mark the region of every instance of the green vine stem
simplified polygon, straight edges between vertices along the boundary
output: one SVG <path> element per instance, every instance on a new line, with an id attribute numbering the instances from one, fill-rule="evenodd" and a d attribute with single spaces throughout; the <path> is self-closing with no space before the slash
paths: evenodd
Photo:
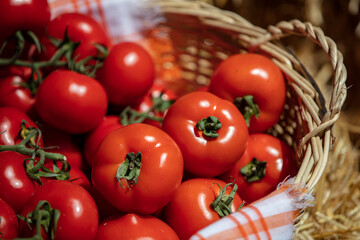
<path id="1" fill-rule="evenodd" d="M 260 111 L 258 106 L 254 101 L 254 97 L 251 95 L 247 95 L 243 97 L 239 97 L 235 98 L 234 103 L 236 107 L 237 107 L 244 117 L 248 127 L 250 126 L 250 120 L 252 116 L 255 116 L 257 119 L 260 115 Z"/>
<path id="2" fill-rule="evenodd" d="M 130 188 L 130 185 L 136 185 L 138 178 L 139 177 L 142 165 L 141 160 L 142 162 L 142 155 L 140 151 L 136 154 L 133 152 L 128 153 L 124 162 L 118 167 L 116 175 L 116 179 L 117 179 L 121 187 L 125 188 L 124 187 L 121 182 L 121 179 L 125 179 L 128 183 L 128 187 Z"/>
<path id="3" fill-rule="evenodd" d="M 240 169 L 240 172 L 243 177 L 244 175 L 245 180 L 248 182 L 252 182 L 259 181 L 263 178 L 264 178 L 266 174 L 266 170 L 267 162 L 265 161 L 260 161 L 256 158 L 253 158 L 248 164 Z"/>
<path id="4" fill-rule="evenodd" d="M 220 189 L 220 191 L 215 200 L 211 203 L 210 207 L 215 211 L 216 211 L 221 218 L 228 215 L 233 213 L 231 209 L 231 206 L 233 202 L 238 186 L 234 182 L 226 184 L 224 188 L 221 188 L 220 184 L 215 183 Z M 226 190 L 229 186 L 233 186 L 233 187 L 231 191 L 227 196 L 226 194 Z M 238 210 L 244 205 L 242 204 L 239 208 Z"/>
<path id="5" fill-rule="evenodd" d="M 217 117 L 213 116 L 209 116 L 209 117 L 201 119 L 201 120 L 197 122 L 196 126 L 198 129 L 198 130 L 202 131 L 204 135 L 212 138 L 216 138 L 220 135 L 219 134 L 217 131 L 221 129 L 222 125 L 222 124 Z"/>

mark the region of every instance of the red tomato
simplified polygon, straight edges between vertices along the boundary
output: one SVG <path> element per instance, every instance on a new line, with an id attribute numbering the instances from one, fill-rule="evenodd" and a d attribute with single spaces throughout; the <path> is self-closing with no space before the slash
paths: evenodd
<path id="1" fill-rule="evenodd" d="M 15 152 L 9 151 L 0 152 L 0 197 L 6 202 L 13 208 L 15 212 L 19 213 L 30 198 L 33 194 L 37 186 L 37 184 L 30 179 L 27 175 L 24 167 L 24 163 L 25 159 L 29 157 Z"/>
<path id="2" fill-rule="evenodd" d="M 170 240 L 178 240 L 179 238 L 174 231 L 165 223 L 159 219 L 155 217 L 148 215 L 139 215 L 130 213 L 120 217 L 115 217 L 105 220 L 99 227 L 96 238 L 98 240 L 110 240 L 115 239 L 119 240 L 142 239 Z"/>
<path id="3" fill-rule="evenodd" d="M 18 220 L 16 214 L 12 208 L 4 201 L 0 198 L 0 238 L 3 239 L 12 239 L 18 237 Z"/>
<path id="4" fill-rule="evenodd" d="M 18 30 L 29 30 L 38 33 L 44 32 L 45 28 L 48 23 L 50 19 L 50 12 L 47 0 L 16 0 L 18 1 L 10 0 L 0 0 L 0 27 L 1 31 L 0 38 L 2 40 L 8 39 L 7 38 Z"/>
<path id="5" fill-rule="evenodd" d="M 0 106 L 6 106 L 13 107 L 17 108 L 25 113 L 30 116 L 35 116 L 35 99 L 32 94 L 30 89 L 23 86 L 23 85 L 28 83 L 31 76 L 32 69 L 23 67 L 10 67 L 6 76 L 0 76 Z"/>
<path id="6" fill-rule="evenodd" d="M 210 179 L 196 178 L 183 182 L 177 190 L 174 196 L 165 209 L 165 217 L 166 221 L 175 231 L 181 239 L 187 239 L 199 230 L 220 219 L 219 215 L 211 206 L 220 193 L 220 187 L 224 190 L 226 183 L 217 179 Z M 232 211 L 233 212 L 237 211 L 240 206 L 241 206 L 242 202 L 241 198 L 236 193 L 233 197 L 233 201 L 229 204 Z M 228 195 L 232 192 L 232 187 L 228 186 L 224 194 Z"/>
<path id="7" fill-rule="evenodd" d="M 207 92 L 198 91 L 183 96 L 176 101 L 169 109 L 165 117 L 163 124 L 163 130 L 171 136 L 179 146 L 183 154 L 185 166 L 185 170 L 198 176 L 213 177 L 218 175 L 230 169 L 242 155 L 246 147 L 248 136 L 248 130 L 244 119 L 235 106 L 230 102 Z M 204 124 L 204 126 L 197 125 Z"/>
<path id="8" fill-rule="evenodd" d="M 249 132 L 261 132 L 265 131 L 274 125 L 278 121 L 284 107 L 286 92 L 285 80 L 279 67 L 269 59 L 259 54 L 236 54 L 223 61 L 216 69 L 212 76 L 209 87 L 209 91 L 220 97 L 236 103 L 246 118 L 249 114 Z M 247 113 L 243 111 L 250 106 L 246 104 L 245 96 L 253 96 L 253 102 L 257 105 L 259 112 L 257 116 L 256 110 L 252 110 Z"/>
<path id="9" fill-rule="evenodd" d="M 98 148 L 93 160 L 92 175 L 92 182 L 96 189 L 112 204 L 121 211 L 148 214 L 153 213 L 160 209 L 170 200 L 178 186 L 180 185 L 183 173 L 183 162 L 181 151 L 171 137 L 161 130 L 153 126 L 145 124 L 139 123 L 128 125 L 113 131 L 106 136 Z"/>
<path id="10" fill-rule="evenodd" d="M 97 127 L 105 115 L 107 108 L 107 97 L 105 91 L 99 82 L 87 76 L 66 70 L 59 70 L 53 72 L 47 76 L 38 89 L 36 96 L 36 101 L 35 106 L 40 116 L 47 124 L 71 134 L 78 134 L 90 131 Z"/>
<path id="11" fill-rule="evenodd" d="M 86 160 L 90 167 L 92 166 L 92 161 L 96 151 L 101 142 L 104 138 L 107 135 L 114 130 L 119 128 L 123 126 L 120 123 L 119 116 L 105 116 L 102 121 L 97 127 L 97 128 L 90 132 L 86 137 L 84 145 L 84 156 Z"/>
<path id="12" fill-rule="evenodd" d="M 267 195 L 271 192 L 276 189 L 277 185 L 287 177 L 296 175 L 298 168 L 294 155 L 289 146 L 279 139 L 267 134 L 250 134 L 248 144 L 244 154 L 240 160 L 236 164 L 233 168 L 223 175 L 220 178 L 226 181 L 234 181 L 239 186 L 238 193 L 246 203 L 250 203 Z"/>
<path id="13" fill-rule="evenodd" d="M 96 233 L 98 226 L 98 211 L 95 202 L 89 193 L 83 188 L 78 185 L 65 181 L 51 181 L 38 188 L 31 199 L 29 200 L 21 213 L 22 217 L 33 211 L 39 202 L 39 201 L 44 200 L 48 201 L 52 209 L 56 209 L 60 211 L 60 217 L 59 217 L 55 234 L 55 240 L 76 240 L 81 239 L 85 240 L 90 239 L 95 239 Z M 23 221 L 20 221 L 20 235 L 28 237 L 34 235 L 34 229 L 30 231 L 28 224 Z M 30 227 L 34 228 L 34 224 Z M 42 230 L 44 232 L 43 227 Z"/>
<path id="14" fill-rule="evenodd" d="M 77 42 L 81 42 L 74 53 L 74 57 L 78 56 L 78 60 L 80 60 L 90 56 L 97 56 L 98 50 L 94 45 L 95 43 L 103 45 L 109 48 L 109 38 L 100 24 L 93 19 L 89 16 L 79 13 L 65 13 L 51 20 L 47 27 L 47 35 L 53 38 L 58 39 L 64 39 L 64 35 L 66 30 L 69 37 L 72 41 Z M 56 47 L 49 41 L 48 37 L 44 36 L 41 41 L 45 47 L 45 51 L 41 57 L 43 59 L 50 59 L 56 51 Z"/>
<path id="15" fill-rule="evenodd" d="M 139 102 L 144 95 L 148 92 L 154 82 L 155 74 L 155 66 L 152 58 L 146 50 L 138 44 L 130 42 L 124 42 L 116 44 L 110 51 L 109 54 L 104 63 L 103 67 L 98 70 L 97 74 L 97 78 L 102 84 L 104 86 L 109 97 L 109 102 L 116 105 L 123 105 L 121 106 L 133 105 Z"/>
<path id="16" fill-rule="evenodd" d="M 25 120 L 28 124 L 25 125 L 28 126 L 35 127 L 37 128 L 36 124 L 24 113 L 21 111 L 15 108 L 11 107 L 0 107 L 0 145 L 14 145 L 18 143 L 23 139 L 19 133 L 21 129 L 21 124 L 22 120 Z M 43 146 L 43 141 L 41 137 L 40 142 L 40 146 Z"/>

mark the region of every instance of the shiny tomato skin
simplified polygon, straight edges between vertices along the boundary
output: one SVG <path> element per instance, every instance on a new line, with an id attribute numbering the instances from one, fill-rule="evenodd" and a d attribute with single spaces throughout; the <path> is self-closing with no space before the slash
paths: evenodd
<path id="1" fill-rule="evenodd" d="M 188 239 L 199 230 L 220 219 L 218 213 L 213 210 L 210 205 L 216 198 L 220 190 L 217 184 L 219 184 L 221 188 L 225 187 L 226 183 L 218 179 L 206 178 L 195 178 L 183 182 L 177 190 L 173 198 L 165 208 L 165 222 L 171 227 L 172 227 L 181 239 Z M 241 206 L 242 202 L 241 198 L 236 193 L 231 208 L 234 213 Z M 231 191 L 232 187 L 228 187 L 226 191 L 227 196 Z"/>
<path id="2" fill-rule="evenodd" d="M 0 238 L 3 239 L 12 239 L 18 237 L 18 230 L 19 226 L 17 217 L 15 212 L 5 201 L 0 198 Z"/>
<path id="3" fill-rule="evenodd" d="M 30 199 L 38 185 L 30 179 L 27 175 L 24 167 L 24 163 L 25 159 L 29 157 L 18 153 L 9 151 L 0 152 L 0 197 L 12 207 L 16 213 L 20 213 L 20 212 L 28 200 Z"/>
<path id="4" fill-rule="evenodd" d="M 36 101 L 35 105 L 40 117 L 42 118 L 44 122 L 69 134 L 78 134 L 85 133 L 94 129 L 101 121 L 105 115 L 107 108 L 107 96 L 103 87 L 95 80 L 87 76 L 74 72 L 66 70 L 59 70 L 53 72 L 47 76 L 38 89 L 36 96 Z"/>
<path id="5" fill-rule="evenodd" d="M 114 239 L 121 240 L 149 239 L 164 240 L 178 240 L 179 238 L 175 232 L 165 223 L 159 219 L 153 216 L 149 215 L 140 215 L 132 213 L 125 214 L 127 215 L 117 217 L 113 217 L 104 221 L 99 227 L 96 239 L 99 240 L 110 240 Z"/>
<path id="6" fill-rule="evenodd" d="M 104 63 L 103 67 L 98 70 L 96 78 L 102 83 L 108 94 L 109 102 L 115 105 L 127 106 L 128 105 L 133 105 L 139 102 L 143 96 L 145 96 L 153 84 L 155 76 L 155 67 L 154 62 L 150 54 L 140 45 L 132 42 L 122 42 L 114 45 Z"/>
<path id="7" fill-rule="evenodd" d="M 190 93 L 179 98 L 168 110 L 165 116 L 162 129 L 170 135 L 180 147 L 184 158 L 185 170 L 197 176 L 206 177 L 214 177 L 230 169 L 242 155 L 245 150 L 249 133 L 244 118 L 235 106 L 230 102 L 207 92 L 198 91 Z M 198 121 L 209 116 L 216 116 L 222 124 L 221 129 L 217 131 L 219 135 L 217 138 L 206 137 L 196 126 Z"/>
<path id="8" fill-rule="evenodd" d="M 238 193 L 247 204 L 264 197 L 276 189 L 279 183 L 287 177 L 295 176 L 298 170 L 297 163 L 294 154 L 288 145 L 281 140 L 270 135 L 261 133 L 250 134 L 248 144 L 244 154 L 234 167 L 220 177 L 222 180 L 230 182 L 235 181 L 238 186 Z M 265 177 L 258 181 L 251 182 L 247 182 L 244 176 L 240 172 L 241 168 L 247 165 L 254 157 L 258 160 L 267 162 L 265 173 Z"/>
<path id="9" fill-rule="evenodd" d="M 147 124 L 138 123 L 128 125 L 113 131 L 104 138 L 97 151 L 93 160 L 92 175 L 92 182 L 96 189 L 114 206 L 121 211 L 145 214 L 153 213 L 161 209 L 170 200 L 178 186 L 180 185 L 183 173 L 183 161 L 180 149 L 168 134 L 157 128 Z M 140 151 L 142 155 L 142 164 L 137 183 L 131 186 L 124 178 L 120 180 L 123 186 L 120 185 L 116 177 L 116 174 L 119 167 L 125 160 L 127 154 L 132 152 L 136 154 Z"/>
<path id="10" fill-rule="evenodd" d="M 64 39 L 64 35 L 67 28 L 67 33 L 70 39 L 75 42 L 80 42 L 80 44 L 74 52 L 74 56 L 78 56 L 77 60 L 80 60 L 90 56 L 97 56 L 98 51 L 94 45 L 95 43 L 109 47 L 110 43 L 109 38 L 100 24 L 91 17 L 84 14 L 78 13 L 65 13 L 58 16 L 51 20 L 47 27 L 47 35 L 52 37 L 56 39 Z M 45 50 L 39 58 L 46 59 L 50 59 L 56 51 L 56 47 L 50 42 L 47 36 L 44 36 L 41 41 L 45 47 L 46 51 Z"/>
<path id="11" fill-rule="evenodd" d="M 73 240 L 81 239 L 85 240 L 95 239 L 97 228 L 98 230 L 98 211 L 95 203 L 92 197 L 85 189 L 78 185 L 65 181 L 51 181 L 43 185 L 35 191 L 34 195 L 27 203 L 21 213 L 22 216 L 26 216 L 30 212 L 34 210 L 40 200 L 47 200 L 50 204 L 51 208 L 59 210 L 61 214 L 58 223 L 55 235 L 55 240 Z M 29 231 L 29 226 L 24 221 L 20 221 L 20 236 L 29 237 L 28 234 L 33 234 L 33 231 Z"/>
<path id="12" fill-rule="evenodd" d="M 217 67 L 212 76 L 209 87 L 209 91 L 220 97 L 233 102 L 235 98 L 250 95 L 254 96 L 254 102 L 258 105 L 260 113 L 259 117 L 251 116 L 249 130 L 251 132 L 263 132 L 270 128 L 278 121 L 284 106 L 286 95 L 286 89 L 284 77 L 279 67 L 269 59 L 259 54 L 245 53 L 247 54 L 236 54 L 226 59 Z"/>
<path id="13" fill-rule="evenodd" d="M 29 30 L 38 33 L 44 32 L 48 22 L 50 21 L 50 11 L 47 0 L 22 0 L 18 1 L 10 0 L 2 0 L 0 3 L 0 29 L 2 29 L 0 36 L 0 40 L 4 40 L 14 33 L 18 30 Z"/>
<path id="14" fill-rule="evenodd" d="M 27 128 L 29 126 L 38 128 L 36 124 L 23 112 L 13 107 L 0 107 L 0 145 L 14 145 L 20 142 L 21 142 L 22 139 L 19 133 L 21 129 L 21 124 L 22 120 L 24 120 L 29 124 L 26 124 Z M 40 146 L 43 146 L 43 141 L 41 137 L 40 142 Z"/>
<path id="15" fill-rule="evenodd" d="M 119 128 L 122 127 L 121 122 L 120 124 L 119 116 L 111 115 L 107 115 L 109 116 L 105 116 L 100 124 L 86 136 L 84 146 L 84 156 L 89 166 L 91 167 L 93 158 L 97 149 L 104 137 L 114 130 Z"/>

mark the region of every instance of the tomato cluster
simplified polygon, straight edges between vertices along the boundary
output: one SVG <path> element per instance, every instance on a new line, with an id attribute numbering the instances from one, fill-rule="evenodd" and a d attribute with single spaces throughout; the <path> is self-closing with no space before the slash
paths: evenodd
<path id="1" fill-rule="evenodd" d="M 12 16 L 6 27 L 0 24 L 1 36 L 0 41 L 6 41 L 0 53 L 0 239 L 10 239 L 21 237 L 40 239 L 137 239 L 141 238 L 166 239 L 187 239 L 198 230 L 252 202 L 260 199 L 274 190 L 282 180 L 297 173 L 297 163 L 292 150 L 285 143 L 265 132 L 277 123 L 284 107 L 286 91 L 282 72 L 270 59 L 258 54 L 236 54 L 223 61 L 215 70 L 209 87 L 180 96 L 156 80 L 157 68 L 150 52 L 140 44 L 133 42 L 112 43 L 105 30 L 90 16 L 78 13 L 61 14 L 51 20 L 46 0 L 15 1 L 5 0 L 0 3 L 0 21 L 3 16 Z"/>

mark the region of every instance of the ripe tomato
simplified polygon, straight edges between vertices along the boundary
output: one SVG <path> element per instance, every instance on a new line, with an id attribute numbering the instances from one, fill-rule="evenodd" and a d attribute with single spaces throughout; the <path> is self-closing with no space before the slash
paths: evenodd
<path id="1" fill-rule="evenodd" d="M 14 145 L 18 143 L 23 139 L 20 133 L 21 128 L 21 124 L 24 119 L 27 122 L 26 127 L 33 127 L 37 128 L 36 124 L 23 112 L 15 108 L 11 107 L 0 107 L 0 145 Z M 40 142 L 40 146 L 43 146 L 43 141 L 41 137 L 39 144 Z"/>
<path id="2" fill-rule="evenodd" d="M 221 189 L 226 189 L 225 194 L 228 195 L 232 192 L 233 187 L 226 187 L 226 183 L 220 180 L 208 178 L 209 179 L 199 178 L 195 178 L 184 182 L 183 182 L 177 190 L 173 198 L 165 208 L 165 220 L 175 231 L 181 239 L 187 239 L 199 230 L 220 219 L 221 218 L 211 205 L 220 194 Z M 233 201 L 227 205 L 234 212 L 238 210 L 242 203 L 241 199 L 234 191 L 233 194 Z"/>
<path id="3" fill-rule="evenodd" d="M 109 98 L 109 102 L 116 105 L 123 105 L 121 106 L 133 105 L 139 102 L 144 95 L 148 92 L 154 82 L 155 74 L 155 66 L 152 58 L 146 50 L 138 44 L 130 42 L 123 42 L 115 45 L 110 51 L 108 56 L 104 62 L 103 67 L 98 70 L 96 78 L 100 81 L 106 90 Z"/>
<path id="4" fill-rule="evenodd" d="M 165 223 L 159 219 L 153 216 L 149 215 L 139 215 L 130 213 L 120 217 L 113 217 L 104 221 L 99 227 L 96 238 L 98 240 L 110 240 L 115 239 L 119 240 L 138 239 L 146 239 L 169 240 L 178 240 L 179 238 L 175 232 Z"/>
<path id="5" fill-rule="evenodd" d="M 0 238 L 3 239 L 12 239 L 18 237 L 18 220 L 16 214 L 12 208 L 4 201 L 0 198 Z"/>
<path id="6" fill-rule="evenodd" d="M 25 67 L 8 67 L 8 73 L 0 77 L 0 105 L 1 107 L 5 106 L 17 108 L 25 113 L 30 116 L 35 116 L 35 99 L 30 89 L 23 85 L 28 83 L 31 76 L 32 69 Z"/>
<path id="7" fill-rule="evenodd" d="M 179 146 L 183 154 L 185 166 L 185 170 L 198 176 L 213 177 L 218 175 L 230 169 L 242 155 L 246 147 L 248 136 L 248 130 L 244 119 L 235 106 L 230 102 L 207 92 L 197 91 L 180 97 L 169 109 L 165 117 L 163 124 L 163 130 L 171 136 Z"/>
<path id="8" fill-rule="evenodd" d="M 1 28 L 0 40 L 6 40 L 7 38 L 18 30 L 28 30 L 37 33 L 45 32 L 45 28 L 50 19 L 50 12 L 47 0 L 24 0 L 20 1 L 8 0 L 0 0 L 0 30 Z"/>
<path id="9" fill-rule="evenodd" d="M 279 139 L 267 134 L 250 134 L 248 144 L 244 154 L 232 169 L 220 177 L 225 181 L 234 181 L 239 186 L 238 193 L 246 203 L 250 203 L 267 195 L 271 192 L 276 189 L 277 185 L 287 177 L 296 175 L 298 169 L 295 157 L 289 146 Z"/>
<path id="10" fill-rule="evenodd" d="M 36 101 L 35 106 L 40 116 L 47 124 L 71 134 L 78 134 L 87 132 L 97 127 L 105 115 L 107 108 L 107 97 L 105 91 L 99 82 L 87 76 L 66 70 L 59 70 L 53 72 L 47 76 L 38 89 L 36 96 Z"/>
<path id="11" fill-rule="evenodd" d="M 94 45 L 95 43 L 109 47 L 109 38 L 100 24 L 93 19 L 89 16 L 79 13 L 65 13 L 51 20 L 47 27 L 47 35 L 53 38 L 58 39 L 64 39 L 64 36 L 66 29 L 69 39 L 75 42 L 79 42 L 80 43 L 73 55 L 79 60 L 83 59 L 90 56 L 97 56 L 98 50 Z M 53 56 L 57 49 L 50 41 L 48 37 L 44 36 L 41 40 L 45 48 L 45 50 L 40 57 L 42 59 L 49 59 Z"/>
<path id="12" fill-rule="evenodd" d="M 120 123 L 119 117 L 114 115 L 108 115 L 110 116 L 105 116 L 100 124 L 92 131 L 87 135 L 85 140 L 84 147 L 84 156 L 89 166 L 91 167 L 93 158 L 97 149 L 104 137 L 114 130 L 119 128 L 123 126 Z"/>
<path id="13" fill-rule="evenodd" d="M 89 193 L 83 188 L 78 185 L 65 181 L 51 181 L 37 189 L 32 197 L 27 203 L 21 213 L 22 216 L 26 216 L 35 209 L 39 201 L 46 200 L 50 205 L 52 209 L 56 209 L 60 211 L 60 216 L 57 223 L 57 227 L 55 233 L 55 240 L 76 240 L 81 239 L 86 240 L 95 238 L 98 227 L 98 211 L 95 202 Z M 30 230 L 28 224 L 23 221 L 20 221 L 20 235 L 26 237 L 33 236 L 34 232 L 34 225 L 30 224 L 33 230 Z M 44 237 L 44 228 L 42 228 L 42 234 Z M 42 239 L 48 239 L 47 237 Z"/>
<path id="14" fill-rule="evenodd" d="M 261 132 L 265 131 L 274 125 L 278 121 L 284 106 L 286 94 L 286 90 L 285 81 L 281 71 L 270 59 L 258 54 L 250 54 L 238 54 L 231 56 L 222 62 L 216 69 L 212 76 L 209 87 L 209 91 L 222 98 L 226 99 L 235 103 L 239 109 L 249 121 L 249 132 Z M 249 100 L 249 96 L 253 96 L 254 107 L 258 107 L 259 114 L 247 104 Z"/>
<path id="15" fill-rule="evenodd" d="M 12 207 L 16 213 L 20 213 L 23 207 L 33 194 L 38 185 L 27 176 L 24 166 L 25 159 L 29 157 L 15 152 L 9 151 L 0 152 L 0 197 Z"/>
<path id="16" fill-rule="evenodd" d="M 180 185 L 183 173 L 183 161 L 180 149 L 168 134 L 155 127 L 147 124 L 138 123 L 128 125 L 113 131 L 106 136 L 98 148 L 93 160 L 92 175 L 92 182 L 96 189 L 112 204 L 121 211 L 148 214 L 153 213 L 160 209 L 170 200 L 178 186 Z"/>

